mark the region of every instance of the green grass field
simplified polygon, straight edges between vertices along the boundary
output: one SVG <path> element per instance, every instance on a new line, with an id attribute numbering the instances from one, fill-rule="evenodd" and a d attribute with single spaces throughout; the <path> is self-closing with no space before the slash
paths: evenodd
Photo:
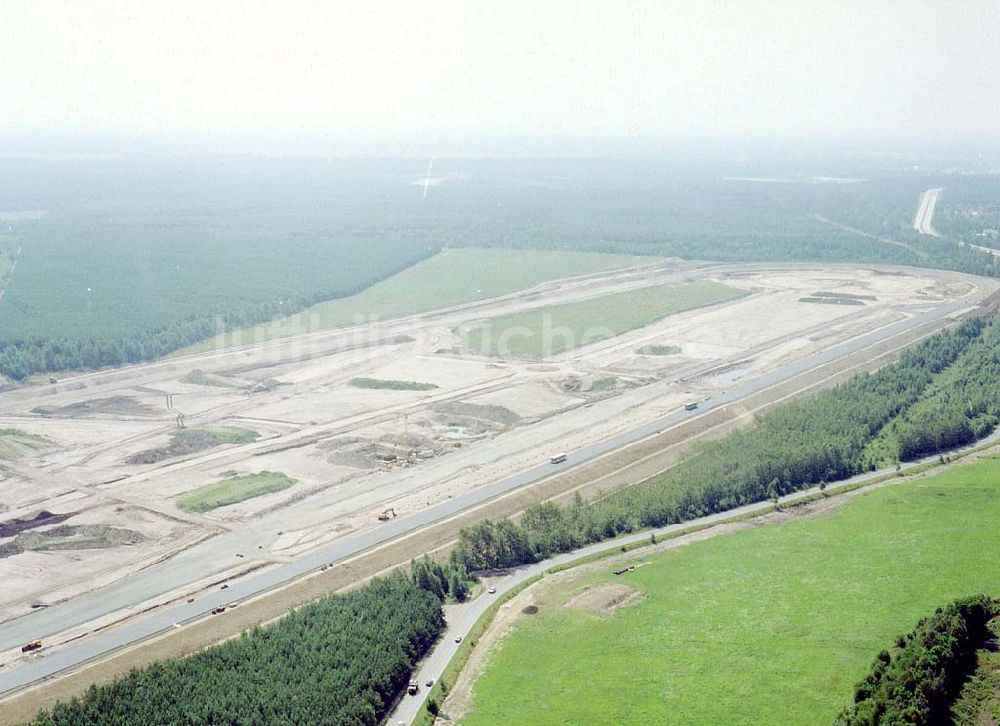
<path id="1" fill-rule="evenodd" d="M 506 355 L 547 356 L 616 336 L 652 323 L 669 315 L 745 296 L 747 292 L 709 281 L 697 281 L 683 284 L 655 286 L 580 302 L 554 306 L 494 318 L 486 326 L 468 331 L 467 346 L 473 351 Z"/>
<path id="2" fill-rule="evenodd" d="M 251 498 L 280 491 L 292 486 L 298 481 L 281 472 L 262 471 L 256 473 L 240 476 L 233 476 L 216 483 L 203 486 L 178 498 L 177 503 L 179 508 L 189 512 L 202 513 L 221 507 L 241 502 Z"/>
<path id="3" fill-rule="evenodd" d="M 622 255 L 573 252 L 484 249 L 448 249 L 352 296 L 332 300 L 312 306 L 298 315 L 217 337 L 180 351 L 178 355 L 208 350 L 214 348 L 274 339 L 289 335 L 405 316 L 517 292 L 551 280 L 656 262 L 657 258 Z"/>
<path id="4" fill-rule="evenodd" d="M 474 685 L 474 708 L 461 724 L 811 724 L 831 723 L 878 652 L 938 606 L 970 593 L 1000 594 L 1000 456 L 930 477 L 896 484 L 862 495 L 831 514 L 749 529 L 635 561 L 651 563 L 617 578 L 607 570 L 577 578 L 560 592 L 544 591 L 538 595 L 539 614 L 522 618 Z M 566 608 L 561 605 L 580 590 L 603 581 L 629 584 L 645 593 L 641 601 L 603 616 Z"/>

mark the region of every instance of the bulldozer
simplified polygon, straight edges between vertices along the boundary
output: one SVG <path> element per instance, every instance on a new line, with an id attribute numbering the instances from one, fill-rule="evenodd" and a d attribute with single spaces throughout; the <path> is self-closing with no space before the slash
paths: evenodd
<path id="1" fill-rule="evenodd" d="M 378 521 L 387 521 L 397 516 L 393 508 L 388 508 L 377 515 Z"/>

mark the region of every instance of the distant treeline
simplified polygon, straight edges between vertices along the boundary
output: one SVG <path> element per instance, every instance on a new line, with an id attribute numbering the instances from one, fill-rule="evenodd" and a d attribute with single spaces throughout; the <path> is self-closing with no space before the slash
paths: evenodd
<path id="1" fill-rule="evenodd" d="M 894 654 L 884 650 L 879 653 L 870 672 L 855 688 L 854 703 L 840 714 L 836 721 L 837 726 L 887 726 L 891 724 L 910 724 L 916 726 L 950 723 L 949 710 L 959 694 L 966 679 L 977 667 L 977 652 L 989 634 L 987 623 L 998 614 L 997 604 L 984 596 L 980 595 L 958 601 L 944 608 L 940 608 L 929 618 L 920 621 L 914 631 L 898 638 Z"/>
<path id="2" fill-rule="evenodd" d="M 807 219 L 808 225 L 781 233 L 742 231 L 738 233 L 701 234 L 686 230 L 681 234 L 663 234 L 625 227 L 619 234 L 582 234 L 569 241 L 561 235 L 532 235 L 530 247 L 612 253 L 675 256 L 686 259 L 729 261 L 819 261 L 891 264 L 944 269 L 983 276 L 1000 277 L 1000 257 L 940 239 L 896 234 L 906 238 L 910 248 L 872 241 Z M 88 370 L 152 360 L 207 339 L 223 331 L 236 330 L 292 314 L 321 301 L 351 295 L 435 252 L 428 248 L 363 283 L 303 296 L 288 295 L 279 300 L 255 303 L 219 314 L 190 315 L 163 326 L 120 335 L 61 337 L 43 336 L 0 339 L 0 375 L 20 381 L 34 374 L 71 370 Z M 525 237 L 511 239 L 501 236 L 500 240 L 481 240 L 481 246 L 509 247 Z"/>
<path id="3" fill-rule="evenodd" d="M 996 385 L 997 357 L 1000 353 L 1000 323 L 973 317 L 951 330 L 944 331 L 905 351 L 897 362 L 872 373 L 862 374 L 809 398 L 791 402 L 758 417 L 754 426 L 697 447 L 689 458 L 666 473 L 588 504 L 579 497 L 568 508 L 549 503 L 529 507 L 518 521 L 485 521 L 463 530 L 451 561 L 472 571 L 514 566 L 636 530 L 667 525 L 777 497 L 820 483 L 837 481 L 888 464 L 884 451 L 894 449 L 907 456 L 935 453 L 968 439 L 950 433 L 963 426 L 955 417 L 962 417 L 974 436 L 986 435 L 996 426 L 1000 387 Z"/>
<path id="4" fill-rule="evenodd" d="M 256 628 L 240 636 L 186 658 L 163 661 L 132 672 L 108 685 L 91 686 L 85 695 L 39 713 L 34 726 L 104 726 L 151 726 L 157 724 L 339 724 L 374 725 L 384 719 L 396 696 L 405 688 L 415 663 L 428 651 L 445 627 L 440 597 L 414 584 L 414 579 L 391 575 L 347 594 L 332 596 L 300 608 L 273 624 Z"/>
<path id="5" fill-rule="evenodd" d="M 35 374 L 73 370 L 88 370 L 151 361 L 224 332 L 242 329 L 293 314 L 322 301 L 355 294 L 384 278 L 392 275 L 427 257 L 433 251 L 424 251 L 388 270 L 378 278 L 340 290 L 317 293 L 308 297 L 290 297 L 270 302 L 250 304 L 240 309 L 220 314 L 188 317 L 154 330 L 133 333 L 118 337 L 92 338 L 43 338 L 0 341 L 0 375 L 19 381 Z"/>

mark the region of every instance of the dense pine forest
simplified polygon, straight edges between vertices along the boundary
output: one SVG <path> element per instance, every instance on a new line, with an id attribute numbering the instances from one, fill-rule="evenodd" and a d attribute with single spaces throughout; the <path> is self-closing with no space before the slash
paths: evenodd
<path id="1" fill-rule="evenodd" d="M 281 724 L 347 724 L 360 726 L 379 723 L 396 697 L 405 687 L 414 664 L 429 649 L 445 627 L 440 597 L 414 584 L 414 579 L 395 576 L 375 581 L 348 594 L 332 596 L 300 608 L 274 624 L 253 629 L 243 635 L 189 657 L 156 663 L 105 686 L 91 687 L 85 695 L 39 714 L 34 726 L 105 726 L 151 726 L 155 724 L 220 724 L 274 726 Z"/>
<path id="2" fill-rule="evenodd" d="M 522 564 L 635 530 L 671 524 L 781 496 L 817 484 L 841 480 L 904 459 L 933 454 L 989 434 L 995 429 L 1000 411 L 1000 388 L 996 384 L 1000 358 L 1000 321 L 972 318 L 905 351 L 897 362 L 872 373 L 860 374 L 833 388 L 762 414 L 752 427 L 696 447 L 685 461 L 667 472 L 589 504 L 579 499 L 565 508 L 550 503 L 531 506 L 518 521 L 485 521 L 464 530 L 451 561 L 472 571 Z"/>
<path id="3" fill-rule="evenodd" d="M 37 373 L 106 367 L 151 360 L 218 334 L 286 316 L 317 302 L 350 295 L 447 247 L 517 248 L 625 253 L 723 261 L 804 261 L 910 265 L 1000 277 L 1000 258 L 944 239 L 917 234 L 910 226 L 921 192 L 930 186 L 958 185 L 954 198 L 974 201 L 992 189 L 988 180 L 929 177 L 861 161 L 822 158 L 775 161 L 770 156 L 752 161 L 755 174 L 774 175 L 782 184 L 729 176 L 748 171 L 727 159 L 584 160 L 438 160 L 445 182 L 425 197 L 414 183 L 427 168 L 422 160 L 349 161 L 220 159 L 65 164 L 0 159 L 5 184 L 0 197 L 0 307 L 0 375 L 19 381 Z M 818 172 L 855 177 L 855 183 L 817 183 Z"/>

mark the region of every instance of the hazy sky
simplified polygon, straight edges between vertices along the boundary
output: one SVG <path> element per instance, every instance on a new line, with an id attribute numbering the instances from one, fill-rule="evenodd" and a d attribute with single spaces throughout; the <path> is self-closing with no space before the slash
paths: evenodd
<path id="1" fill-rule="evenodd" d="M 268 2 L 45 0 L 0 0 L 0 132 L 8 137 L 73 132 L 126 136 L 199 134 L 391 140 L 411 147 L 446 139 L 618 139 L 650 141 L 698 136 L 998 136 L 1000 125 L 1000 0 L 743 1 L 565 2 L 491 0 L 376 2 Z"/>

